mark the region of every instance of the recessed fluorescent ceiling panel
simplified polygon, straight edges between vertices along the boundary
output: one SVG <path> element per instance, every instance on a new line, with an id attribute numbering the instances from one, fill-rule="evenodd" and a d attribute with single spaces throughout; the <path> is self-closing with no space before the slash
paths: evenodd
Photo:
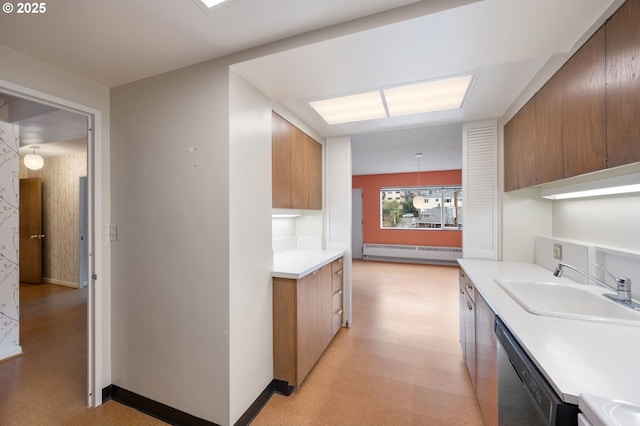
<path id="1" fill-rule="evenodd" d="M 468 76 L 458 77 L 410 85 L 383 90 L 390 116 L 398 116 L 454 109 L 457 109 L 461 107 L 473 76 Z"/>
<path id="2" fill-rule="evenodd" d="M 354 95 L 312 102 L 310 104 L 329 125 L 383 118 L 387 117 L 385 109 L 379 92 L 375 91 Z"/>
<path id="3" fill-rule="evenodd" d="M 464 76 L 426 82 L 369 92 L 355 95 L 312 102 L 310 104 L 329 125 L 391 117 L 461 108 L 473 77 L 473 75 Z"/>
<path id="4" fill-rule="evenodd" d="M 211 8 L 228 0 L 198 0 L 201 1 L 206 7 Z"/>

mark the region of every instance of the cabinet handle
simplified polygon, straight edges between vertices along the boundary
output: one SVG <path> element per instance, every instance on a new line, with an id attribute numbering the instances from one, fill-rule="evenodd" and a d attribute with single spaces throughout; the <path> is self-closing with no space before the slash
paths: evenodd
<path id="1" fill-rule="evenodd" d="M 467 281 L 466 285 L 469 289 L 473 289 L 473 287 L 470 283 L 470 282 Z"/>
<path id="2" fill-rule="evenodd" d="M 468 308 L 470 311 L 474 309 L 473 308 L 471 304 L 467 301 L 467 304 Z"/>
<path id="3" fill-rule="evenodd" d="M 337 291 L 332 294 L 335 295 L 343 293 L 343 290 L 341 289 Z"/>
<path id="4" fill-rule="evenodd" d="M 338 312 L 337 310 L 335 314 L 337 315 L 341 315 L 343 313 L 343 309 L 342 308 L 338 310 Z"/>
<path id="5" fill-rule="evenodd" d="M 344 270 L 340 270 L 335 272 L 337 273 L 335 274 L 342 275 L 343 271 Z"/>

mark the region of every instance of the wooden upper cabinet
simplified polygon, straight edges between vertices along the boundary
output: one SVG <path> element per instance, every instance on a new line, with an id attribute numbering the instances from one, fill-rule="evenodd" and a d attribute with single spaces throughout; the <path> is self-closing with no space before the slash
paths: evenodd
<path id="1" fill-rule="evenodd" d="M 291 208 L 291 173 L 292 151 L 292 132 L 290 123 L 274 113 L 272 119 L 272 207 L 277 208 Z"/>
<path id="2" fill-rule="evenodd" d="M 308 151 L 308 185 L 309 209 L 316 210 L 322 210 L 322 145 L 321 145 L 311 138 L 307 136 L 307 142 L 309 146 Z"/>
<path id="3" fill-rule="evenodd" d="M 322 210 L 322 145 L 274 112 L 272 122 L 272 207 L 277 208 L 307 209 Z"/>
<path id="4" fill-rule="evenodd" d="M 628 0 L 611 18 L 606 25 L 606 73 L 607 95 L 607 149 L 608 167 L 613 167 L 634 162 L 640 161 L 640 6 L 640 0 Z"/>
<path id="5" fill-rule="evenodd" d="M 306 135 L 292 126 L 294 130 L 293 133 L 292 156 L 291 173 L 292 177 L 291 196 L 291 208 L 298 209 L 308 209 L 308 202 L 309 190 L 307 181 L 309 161 L 308 162 L 309 145 L 305 137 Z"/>
<path id="6" fill-rule="evenodd" d="M 506 125 L 504 131 L 504 151 L 505 171 L 504 177 L 505 181 L 504 186 L 505 191 L 509 191 L 530 186 L 536 184 L 536 166 L 535 162 L 536 138 L 536 98 L 532 97 L 522 108 Z"/>
<path id="7" fill-rule="evenodd" d="M 536 185 L 562 179 L 563 175 L 563 134 L 562 93 L 562 78 L 556 74 L 544 85 L 536 95 L 536 146 L 535 150 L 536 178 Z"/>
<path id="8" fill-rule="evenodd" d="M 605 76 L 605 31 L 603 27 L 590 38 L 560 70 L 563 90 L 562 108 L 563 114 L 563 146 L 564 178 L 570 177 L 606 168 L 606 99 Z"/>

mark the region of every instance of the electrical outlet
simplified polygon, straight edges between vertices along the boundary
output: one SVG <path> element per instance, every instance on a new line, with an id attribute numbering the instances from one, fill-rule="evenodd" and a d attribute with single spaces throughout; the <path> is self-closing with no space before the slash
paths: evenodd
<path id="1" fill-rule="evenodd" d="M 562 260 L 562 245 L 560 244 L 553 244 L 553 255 L 554 259 L 558 260 Z"/>
<path id="2" fill-rule="evenodd" d="M 117 239 L 117 225 L 113 224 L 110 224 L 109 227 L 109 240 L 112 241 L 116 241 Z"/>

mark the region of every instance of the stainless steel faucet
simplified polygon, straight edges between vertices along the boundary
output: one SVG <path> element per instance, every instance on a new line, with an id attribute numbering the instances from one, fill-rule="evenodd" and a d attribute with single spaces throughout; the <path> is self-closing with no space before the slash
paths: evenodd
<path id="1" fill-rule="evenodd" d="M 604 272 L 612 278 L 616 282 L 616 287 L 608 284 L 584 272 L 577 268 L 565 263 L 558 263 L 553 275 L 557 277 L 561 277 L 563 273 L 563 268 L 568 268 L 593 281 L 602 286 L 610 289 L 616 292 L 616 294 L 603 294 L 603 296 L 632 309 L 636 310 L 640 310 L 640 304 L 632 300 L 631 293 L 631 279 L 617 277 L 601 265 L 594 264 L 596 266 L 602 268 Z"/>

